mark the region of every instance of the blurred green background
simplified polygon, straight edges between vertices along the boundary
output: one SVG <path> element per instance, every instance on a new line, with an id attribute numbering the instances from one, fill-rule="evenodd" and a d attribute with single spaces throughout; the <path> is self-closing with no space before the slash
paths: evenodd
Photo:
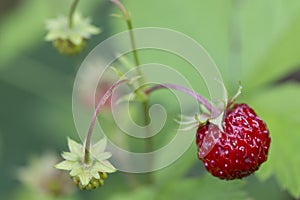
<path id="1" fill-rule="evenodd" d="M 229 182 L 217 180 L 206 173 L 201 162 L 196 159 L 196 148 L 192 147 L 172 166 L 155 173 L 155 185 L 151 186 L 142 185 L 133 191 L 129 186 L 130 176 L 143 184 L 144 175 L 129 175 L 121 172 L 111 175 L 104 187 L 92 192 L 68 191 L 67 195 L 55 197 L 44 191 L 39 191 L 40 184 L 35 185 L 20 181 L 19 168 L 26 166 L 33 171 L 32 176 L 34 180 L 47 179 L 42 169 L 51 168 L 53 159 L 45 152 L 52 152 L 56 155 L 66 149 L 66 136 L 79 140 L 74 125 L 72 114 L 72 86 L 79 66 L 88 53 L 100 42 L 112 35 L 126 29 L 124 21 L 109 16 L 119 11 L 108 1 L 102 0 L 79 1 L 78 10 L 85 16 L 91 16 L 94 25 L 102 28 L 103 32 L 89 40 L 83 52 L 75 56 L 62 56 L 49 43 L 45 42 L 45 20 L 63 14 L 67 14 L 72 0 L 0 0 L 0 90 L 1 94 L 0 117 L 0 199 L 94 199 L 98 198 L 117 199 L 244 199 L 295 199 L 300 197 L 300 160 L 299 107 L 300 91 L 299 82 L 300 74 L 300 0 L 294 0 L 191 0 L 185 1 L 163 0 L 134 0 L 122 1 L 132 13 L 134 27 L 146 27 L 151 26 L 169 28 L 185 33 L 205 47 L 216 63 L 220 70 L 231 95 L 235 93 L 240 80 L 244 88 L 240 101 L 248 102 L 266 122 L 270 130 L 272 141 L 268 160 L 255 175 L 240 181 Z M 150 51 L 141 53 L 142 63 L 156 62 L 179 68 L 188 76 L 189 72 L 173 59 Z M 190 74 L 192 82 L 197 83 L 197 79 Z M 38 177 L 40 169 L 42 177 Z"/>

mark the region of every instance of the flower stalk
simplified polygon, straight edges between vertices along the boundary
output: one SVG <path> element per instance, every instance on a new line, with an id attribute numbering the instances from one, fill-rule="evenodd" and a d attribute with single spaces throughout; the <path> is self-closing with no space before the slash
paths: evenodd
<path id="1" fill-rule="evenodd" d="M 148 95 L 153 92 L 159 89 L 174 89 L 182 92 L 187 94 L 195 99 L 204 106 L 205 106 L 207 110 L 211 113 L 211 117 L 214 118 L 216 118 L 220 113 L 220 111 L 213 106 L 210 102 L 200 95 L 194 91 L 185 87 L 173 84 L 158 84 L 144 91 L 146 95 L 147 94 Z"/>
<path id="2" fill-rule="evenodd" d="M 127 27 L 129 31 L 131 46 L 133 51 L 132 51 L 134 59 L 135 64 L 136 66 L 137 76 L 141 76 L 142 77 L 140 83 L 140 85 L 143 85 L 144 81 L 145 82 L 143 74 L 139 66 L 140 66 L 140 64 L 138 54 L 137 52 L 135 39 L 134 35 L 132 22 L 130 14 L 128 11 L 119 0 L 111 0 L 119 9 L 122 13 L 125 21 L 126 21 Z"/>
<path id="3" fill-rule="evenodd" d="M 79 1 L 80 0 L 74 0 L 70 8 L 69 17 L 69 28 L 72 29 L 73 27 L 73 23 L 74 25 L 73 20 L 73 16 L 74 14 Z"/>
<path id="4" fill-rule="evenodd" d="M 128 79 L 124 79 L 122 80 L 121 80 L 116 83 L 109 88 L 104 95 L 100 100 L 95 110 L 92 118 L 90 124 L 86 138 L 85 147 L 84 159 L 84 163 L 88 164 L 90 161 L 90 154 L 91 138 L 97 117 L 101 109 L 106 102 L 110 97 L 115 89 L 122 84 L 129 81 Z"/>
<path id="5" fill-rule="evenodd" d="M 130 14 L 128 11 L 119 0 L 111 0 L 119 9 L 122 13 L 127 25 L 127 27 L 129 31 L 131 47 L 132 47 L 132 51 L 134 59 L 134 62 L 136 66 L 136 72 L 137 76 L 141 77 L 139 81 L 139 87 L 137 93 L 138 95 L 139 91 L 143 90 L 145 82 L 145 79 L 142 72 L 140 67 L 140 63 L 137 51 L 132 22 Z M 150 118 L 148 114 L 149 107 L 149 103 L 147 98 L 145 98 L 142 103 L 143 109 L 144 121 L 144 125 L 147 126 L 150 122 Z M 147 152 L 152 152 L 153 150 L 153 145 L 152 138 L 148 137 L 146 141 L 145 148 Z M 154 173 L 150 172 L 147 175 L 147 180 L 148 184 L 153 184 L 153 174 Z M 146 128 L 146 135 L 150 136 L 151 135 L 151 131 L 148 126 Z M 149 160 L 149 166 L 153 165 L 152 164 L 152 160 Z"/>

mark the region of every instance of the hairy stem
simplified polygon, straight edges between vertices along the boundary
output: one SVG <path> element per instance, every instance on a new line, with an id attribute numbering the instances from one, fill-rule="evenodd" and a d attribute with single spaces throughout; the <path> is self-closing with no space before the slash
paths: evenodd
<path id="1" fill-rule="evenodd" d="M 97 117 L 102 107 L 106 102 L 112 94 L 114 90 L 115 89 L 122 84 L 128 81 L 128 79 L 125 79 L 121 80 L 116 83 L 109 88 L 104 95 L 99 101 L 95 110 L 92 118 L 90 124 L 86 138 L 85 147 L 84 161 L 86 164 L 89 163 L 90 159 L 90 152 L 91 138 Z"/>
<path id="2" fill-rule="evenodd" d="M 129 13 L 123 5 L 119 0 L 111 0 L 111 2 L 113 2 L 119 9 L 122 13 L 126 21 L 127 21 L 128 17 L 129 19 L 130 17 Z"/>
<path id="3" fill-rule="evenodd" d="M 158 84 L 144 91 L 148 96 L 150 93 L 159 89 L 174 89 L 182 92 L 187 94 L 195 99 L 207 108 L 210 113 L 211 113 L 212 117 L 213 118 L 217 117 L 220 113 L 210 102 L 200 95 L 192 90 L 179 85 L 171 84 Z"/>
<path id="4" fill-rule="evenodd" d="M 133 50 L 133 54 L 134 60 L 136 67 L 137 75 L 142 77 L 141 81 L 140 82 L 141 86 L 145 81 L 142 72 L 139 66 L 140 66 L 140 64 L 137 51 L 136 49 L 136 45 L 134 35 L 133 27 L 131 18 L 130 14 L 127 10 L 119 0 L 111 0 L 119 9 L 122 13 L 127 25 L 127 27 L 129 31 L 131 46 Z"/>
<path id="5" fill-rule="evenodd" d="M 73 16 L 77 5 L 79 1 L 80 0 L 74 0 L 71 6 L 69 14 L 69 22 L 68 20 L 69 24 L 69 28 L 72 29 L 73 27 Z"/>
<path id="6" fill-rule="evenodd" d="M 152 152 L 154 147 L 153 146 L 153 140 L 151 136 L 151 131 L 149 127 L 146 127 L 146 134 L 147 138 L 145 140 L 145 148 L 146 152 Z M 143 102 L 143 107 L 144 121 L 144 125 L 147 126 L 148 126 L 150 122 L 149 111 L 149 105 L 148 100 L 147 100 Z M 154 179 L 153 172 L 148 172 L 146 175 L 146 180 L 148 184 L 152 184 L 154 183 Z M 153 159 L 151 158 L 152 157 L 148 158 L 148 166 L 152 167 L 153 163 Z"/>
<path id="7" fill-rule="evenodd" d="M 131 18 L 130 14 L 127 10 L 122 4 L 119 0 L 111 0 L 119 9 L 122 13 L 126 22 L 130 37 L 131 46 L 133 50 L 133 54 L 134 60 L 136 67 L 136 72 L 137 76 L 140 76 L 141 78 L 139 82 L 139 90 L 143 89 L 144 83 L 145 83 L 145 79 L 142 72 L 140 68 L 140 63 L 139 58 L 136 47 L 136 43 L 134 35 L 133 27 Z M 146 127 L 146 135 L 150 136 L 151 135 L 151 131 L 148 125 L 150 123 L 150 119 L 148 113 L 149 107 L 149 103 L 147 99 L 146 98 L 143 102 L 143 106 L 144 124 Z M 153 150 L 153 144 L 152 139 L 153 138 L 149 137 L 146 140 L 146 144 L 145 146 L 146 152 L 152 152 Z M 148 184 L 153 184 L 153 174 L 154 173 L 151 172 L 147 173 L 147 180 Z M 150 159 L 149 162 L 149 166 L 153 165 L 152 164 L 152 159 Z"/>
<path id="8" fill-rule="evenodd" d="M 142 77 L 141 80 L 140 84 L 143 84 L 145 81 L 142 75 L 142 72 L 139 66 L 140 66 L 140 64 L 137 51 L 136 48 L 136 44 L 135 42 L 133 28 L 131 18 L 128 18 L 126 21 L 130 36 L 131 45 L 133 50 L 133 54 L 134 60 L 136 67 L 137 75 Z"/>

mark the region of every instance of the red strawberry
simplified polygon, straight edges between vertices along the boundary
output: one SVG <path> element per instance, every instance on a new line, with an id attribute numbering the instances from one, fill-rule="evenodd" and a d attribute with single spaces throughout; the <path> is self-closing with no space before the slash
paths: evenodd
<path id="1" fill-rule="evenodd" d="M 222 124 L 222 130 L 220 130 L 218 126 L 210 122 L 206 122 L 205 124 L 201 124 L 197 130 L 196 141 L 198 148 L 198 158 L 203 161 L 206 168 L 212 175 L 220 178 L 229 180 L 233 179 L 242 178 L 251 174 L 258 169 L 263 162 L 267 160 L 268 151 L 270 144 L 269 132 L 265 124 L 247 104 L 235 104 L 232 108 L 228 108 L 225 113 Z"/>

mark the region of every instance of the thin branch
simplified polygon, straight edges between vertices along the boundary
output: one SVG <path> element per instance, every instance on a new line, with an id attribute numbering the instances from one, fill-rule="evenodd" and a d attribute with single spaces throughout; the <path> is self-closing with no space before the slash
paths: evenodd
<path id="1" fill-rule="evenodd" d="M 79 1 L 80 0 L 74 0 L 71 6 L 69 14 L 69 28 L 72 29 L 73 27 L 73 16 L 76 8 Z"/>
<path id="2" fill-rule="evenodd" d="M 211 113 L 212 117 L 213 118 L 218 116 L 219 112 L 210 102 L 200 95 L 194 91 L 190 89 L 186 88 L 185 87 L 173 84 L 158 84 L 146 90 L 145 91 L 145 92 L 147 95 L 156 90 L 161 89 L 174 89 L 182 92 L 187 94 L 195 99 L 208 109 L 209 112 Z"/>
<path id="3" fill-rule="evenodd" d="M 116 83 L 109 88 L 104 95 L 99 101 L 97 106 L 95 110 L 92 118 L 90 124 L 86 138 L 85 148 L 84 161 L 86 163 L 88 163 L 90 159 L 89 153 L 90 149 L 91 142 L 91 138 L 97 117 L 102 107 L 106 102 L 112 94 L 115 89 L 122 84 L 130 80 L 126 79 L 122 79 L 124 80 L 121 80 Z"/>

